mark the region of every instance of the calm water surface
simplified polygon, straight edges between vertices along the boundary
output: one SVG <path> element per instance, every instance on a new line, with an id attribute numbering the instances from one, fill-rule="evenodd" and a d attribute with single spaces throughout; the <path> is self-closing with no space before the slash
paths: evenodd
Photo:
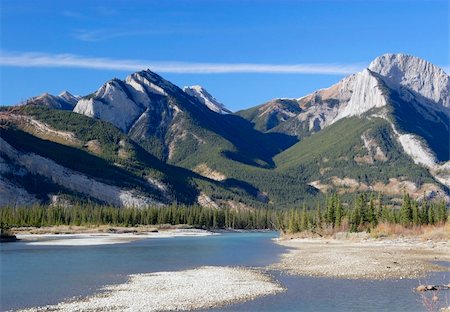
<path id="1" fill-rule="evenodd" d="M 58 303 L 67 298 L 91 294 L 103 285 L 124 282 L 128 274 L 150 272 L 186 269 L 204 265 L 254 266 L 265 266 L 277 261 L 281 253 L 286 252 L 285 248 L 273 243 L 272 239 L 278 235 L 273 232 L 264 233 L 228 233 L 214 236 L 155 239 L 147 239 L 124 244 L 96 246 L 33 246 L 21 242 L 0 245 L 0 310 L 4 311 L 13 309 Z M 288 290 L 282 294 L 261 298 L 250 302 L 226 306 L 211 311 L 401 311 L 419 311 L 423 310 L 418 297 L 412 290 L 420 282 L 416 280 L 360 281 L 289 276 L 276 271 L 269 272 Z M 432 274 L 425 280 L 429 283 L 448 283 L 448 273 Z"/>

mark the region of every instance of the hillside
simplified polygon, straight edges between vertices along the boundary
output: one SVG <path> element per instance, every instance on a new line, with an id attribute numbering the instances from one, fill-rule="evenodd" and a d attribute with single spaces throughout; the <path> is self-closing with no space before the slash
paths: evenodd
<path id="1" fill-rule="evenodd" d="M 24 106 L 0 113 L 1 173 L 2 190 L 6 190 L 2 204 L 13 201 L 21 204 L 45 202 L 62 203 L 82 200 L 119 206 L 165 205 L 177 202 L 190 205 L 209 200 L 209 196 L 231 200 L 239 199 L 251 205 L 255 201 L 242 190 L 229 191 L 217 182 L 185 169 L 164 163 L 146 151 L 111 124 L 66 111 L 50 109 L 33 105 Z"/>
<path id="2" fill-rule="evenodd" d="M 333 86 L 296 99 L 279 99 L 233 114 L 204 89 L 199 86 L 180 88 L 149 70 L 133 73 L 123 80 L 111 79 L 89 96 L 75 97 L 66 92 L 58 96 L 45 94 L 31 99 L 21 106 L 1 109 L 1 179 L 3 204 L 18 201 L 25 203 L 60 201 L 92 201 L 120 206 L 166 205 L 175 202 L 215 207 L 247 208 L 252 207 L 293 207 L 305 203 L 312 204 L 331 191 L 350 197 L 356 192 L 379 192 L 394 200 L 407 191 L 415 198 L 429 197 L 448 198 L 450 183 L 449 140 L 450 84 L 448 75 L 430 63 L 415 57 L 399 54 L 387 54 L 376 59 L 364 70 L 344 78 Z"/>

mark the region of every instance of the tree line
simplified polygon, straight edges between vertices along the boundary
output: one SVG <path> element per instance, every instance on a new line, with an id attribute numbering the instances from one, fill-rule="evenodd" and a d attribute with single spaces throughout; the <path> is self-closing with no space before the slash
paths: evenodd
<path id="1" fill-rule="evenodd" d="M 8 227 L 26 227 L 31 226 L 36 227 L 60 225 L 72 225 L 76 226 L 87 225 L 102 225 L 123 226 L 127 227 L 143 225 L 187 225 L 200 228 L 215 229 L 223 228 L 236 229 L 276 229 L 280 227 L 279 223 L 282 218 L 283 212 L 270 209 L 235 210 L 229 209 L 215 209 L 196 206 L 172 205 L 168 207 L 129 208 L 123 209 L 109 206 L 87 205 L 77 205 L 71 207 L 53 206 L 11 207 L 0 208 L 0 223 Z"/>
<path id="2" fill-rule="evenodd" d="M 404 193 L 401 206 L 397 207 L 389 206 L 383 203 L 383 199 L 381 195 L 375 197 L 374 194 L 360 193 L 353 201 L 352 205 L 345 208 L 339 195 L 334 194 L 326 198 L 324 205 L 318 205 L 315 210 L 309 210 L 304 206 L 302 210 L 296 209 L 291 209 L 284 229 L 286 232 L 293 233 L 304 231 L 327 229 L 346 230 L 352 232 L 369 231 L 381 223 L 394 224 L 399 224 L 405 227 L 418 227 L 424 225 L 431 225 L 442 224 L 446 222 L 448 218 L 448 209 L 444 200 L 438 201 L 430 201 L 425 199 L 421 201 L 413 200 L 408 193 Z"/>
<path id="3" fill-rule="evenodd" d="M 400 224 L 406 227 L 441 224 L 448 220 L 448 211 L 445 201 L 419 201 L 411 199 L 410 195 L 404 194 L 401 206 L 395 207 L 384 205 L 382 195 L 376 197 L 372 194 L 363 193 L 356 196 L 352 203 L 343 203 L 340 196 L 336 194 L 331 195 L 322 203 L 308 209 L 304 204 L 302 208 L 286 210 L 279 210 L 267 208 L 238 210 L 229 208 L 219 209 L 196 206 L 172 205 L 168 207 L 149 207 L 140 209 L 134 208 L 120 209 L 115 207 L 87 204 L 68 207 L 58 206 L 6 207 L 0 208 L 0 223 L 2 227 L 36 227 L 60 225 L 105 225 L 129 227 L 143 225 L 185 225 L 208 229 L 259 229 L 280 230 L 284 232 L 294 233 L 304 231 L 317 231 L 328 228 L 353 232 L 364 231 L 369 231 L 381 223 Z"/>

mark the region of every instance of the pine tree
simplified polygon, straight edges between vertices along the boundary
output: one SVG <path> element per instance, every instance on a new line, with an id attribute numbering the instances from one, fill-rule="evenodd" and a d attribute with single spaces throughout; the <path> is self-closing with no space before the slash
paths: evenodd
<path id="1" fill-rule="evenodd" d="M 374 198 L 372 193 L 369 201 L 368 218 L 368 222 L 370 223 L 371 227 L 375 227 L 377 225 L 377 221 L 375 207 Z"/>
<path id="2" fill-rule="evenodd" d="M 447 210 L 446 205 L 444 200 L 441 200 L 441 201 L 438 206 L 437 211 L 438 209 L 438 222 L 446 222 L 447 220 Z"/>
<path id="3" fill-rule="evenodd" d="M 343 210 L 341 201 L 339 197 L 337 197 L 336 200 L 336 209 L 335 222 L 335 226 L 339 228 L 341 225 L 342 220 L 343 216 Z"/>
<path id="4" fill-rule="evenodd" d="M 351 214 L 350 219 L 350 231 L 353 232 L 357 232 L 359 227 L 362 222 L 361 200 L 361 197 L 359 197 L 355 204 L 355 206 Z"/>
<path id="5" fill-rule="evenodd" d="M 304 204 L 303 207 L 301 221 L 301 230 L 303 231 L 307 231 L 309 228 L 309 217 L 307 212 L 306 207 Z"/>
<path id="6" fill-rule="evenodd" d="M 331 197 L 327 198 L 326 203 L 326 210 L 325 217 L 326 223 L 332 225 L 330 226 L 334 227 L 335 219 L 335 205 L 336 197 L 334 193 Z"/>
<path id="7" fill-rule="evenodd" d="M 383 208 L 382 197 L 380 193 L 378 196 L 378 202 L 377 206 L 376 215 L 377 224 L 380 224 L 378 223 L 382 222 L 384 210 Z"/>
<path id="8" fill-rule="evenodd" d="M 408 193 L 404 192 L 403 201 L 400 211 L 400 223 L 405 226 L 410 226 L 413 218 L 412 211 L 412 209 L 410 197 Z"/>
<path id="9" fill-rule="evenodd" d="M 420 210 L 421 216 L 421 224 L 428 224 L 430 223 L 429 218 L 429 207 L 427 199 L 424 192 L 424 197 L 421 206 L 421 212 Z"/>
<path id="10" fill-rule="evenodd" d="M 413 201 L 412 204 L 412 222 L 414 226 L 419 226 L 421 222 L 419 207 L 418 203 L 417 201 Z"/>
<path id="11" fill-rule="evenodd" d="M 322 217 L 321 208 L 319 204 L 317 207 L 315 220 L 315 224 L 317 229 L 321 229 L 322 227 Z"/>

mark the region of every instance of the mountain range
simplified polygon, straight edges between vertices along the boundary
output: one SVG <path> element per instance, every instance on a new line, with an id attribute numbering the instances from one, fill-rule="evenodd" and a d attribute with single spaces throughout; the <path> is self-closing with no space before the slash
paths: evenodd
<path id="1" fill-rule="evenodd" d="M 305 203 L 312 205 L 331 192 L 337 192 L 346 198 L 362 191 L 381 193 L 395 203 L 405 190 L 415 198 L 442 198 L 449 201 L 450 183 L 450 78 L 442 69 L 420 58 L 402 54 L 386 54 L 377 58 L 364 70 L 344 78 L 332 86 L 298 98 L 275 99 L 261 105 L 233 113 L 200 86 L 180 88 L 149 70 L 133 73 L 123 80 L 112 79 L 87 96 L 74 96 L 66 91 L 57 96 L 45 94 L 30 99 L 19 105 L 0 108 L 0 205 L 67 204 L 90 202 L 125 207 L 180 203 L 188 205 L 197 204 L 208 207 L 229 207 L 239 209 L 258 207 L 292 208 Z"/>

